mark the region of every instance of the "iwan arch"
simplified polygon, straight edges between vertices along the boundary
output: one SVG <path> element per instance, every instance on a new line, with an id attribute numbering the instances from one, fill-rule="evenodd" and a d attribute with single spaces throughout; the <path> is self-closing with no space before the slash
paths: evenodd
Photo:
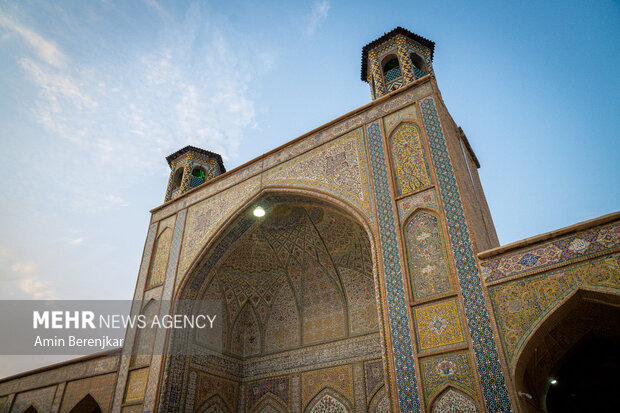
<path id="1" fill-rule="evenodd" d="M 500 247 L 477 172 L 480 165 L 462 130 L 454 122 L 443 103 L 432 68 L 434 43 L 399 27 L 362 48 L 362 80 L 369 82 L 374 101 L 227 173 L 219 155 L 188 146 L 167 158 L 172 170 L 164 204 L 153 210 L 134 297 L 133 314 L 160 315 L 174 313 L 184 300 L 222 300 L 222 353 L 211 353 L 212 337 L 199 334 L 127 331 L 124 348 L 24 374 L 0 381 L 0 412 L 388 412 L 507 412 L 566 411 L 566 405 L 586 411 L 613 403 L 614 371 L 618 368 L 619 317 L 620 277 L 620 214 L 614 214 Z M 191 349 L 191 357 L 173 354 L 178 348 Z M 252 213 L 260 206 L 266 214 L 259 218 Z"/>

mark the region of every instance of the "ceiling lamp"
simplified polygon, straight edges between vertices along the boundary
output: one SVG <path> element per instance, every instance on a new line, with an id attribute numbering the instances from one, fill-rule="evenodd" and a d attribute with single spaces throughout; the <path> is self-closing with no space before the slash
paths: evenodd
<path id="1" fill-rule="evenodd" d="M 265 210 L 260 206 L 258 206 L 254 208 L 253 212 L 254 216 L 259 217 L 263 217 L 265 214 Z"/>

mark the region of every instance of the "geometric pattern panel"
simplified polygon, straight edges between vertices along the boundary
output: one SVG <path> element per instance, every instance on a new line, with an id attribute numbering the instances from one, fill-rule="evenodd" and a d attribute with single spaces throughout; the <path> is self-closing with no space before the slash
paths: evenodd
<path id="1" fill-rule="evenodd" d="M 431 185 L 431 181 L 430 174 L 421 137 L 419 126 L 409 123 L 403 123 L 397 127 L 390 137 L 393 167 L 396 179 L 398 195 L 401 196 L 427 187 Z"/>
<path id="2" fill-rule="evenodd" d="M 264 177 L 264 185 L 278 185 L 285 184 L 322 189 L 349 200 L 362 208 L 366 213 L 370 214 L 370 198 L 365 149 L 363 143 L 361 129 L 357 129 L 345 136 L 328 143 L 314 150 L 283 163 L 265 172 Z"/>
<path id="3" fill-rule="evenodd" d="M 506 254 L 499 257 L 481 262 L 482 272 L 486 282 L 495 281 L 516 275 L 523 274 L 568 262 L 585 257 L 604 254 L 620 246 L 620 221 L 556 240 L 529 249 L 510 254 Z"/>
<path id="4" fill-rule="evenodd" d="M 391 133 L 392 129 L 402 120 L 418 121 L 418 117 L 416 108 L 415 104 L 408 106 L 405 108 L 386 116 L 384 119 L 384 122 L 386 133 Z"/>
<path id="5" fill-rule="evenodd" d="M 226 411 L 230 410 L 235 411 L 237 406 L 238 384 L 232 381 L 200 372 L 196 388 L 195 405 L 201 405 L 206 399 L 207 401 L 205 408 L 211 405 L 210 401 L 216 402 L 218 406 L 222 404 L 225 406 L 222 410 Z"/>
<path id="6" fill-rule="evenodd" d="M 310 413 L 348 413 L 349 411 L 340 401 L 333 397 L 329 394 L 325 394 L 319 401 L 319 402 L 315 404 Z"/>
<path id="7" fill-rule="evenodd" d="M 412 211 L 418 207 L 427 207 L 436 210 L 440 209 L 439 208 L 435 189 L 432 188 L 425 191 L 419 192 L 415 194 L 397 201 L 398 213 L 402 223 L 404 222 Z"/>
<path id="8" fill-rule="evenodd" d="M 512 406 L 494 338 L 489 315 L 485 303 L 480 276 L 478 272 L 468 227 L 465 217 L 463 204 L 460 197 L 454 170 L 451 163 L 446 142 L 433 97 L 421 99 L 420 108 L 438 182 L 439 190 L 447 222 L 450 245 L 449 247 L 453 253 L 465 314 L 471 337 L 484 400 L 487 411 L 498 412 L 512 412 Z"/>
<path id="9" fill-rule="evenodd" d="M 446 383 L 465 390 L 470 394 L 477 395 L 477 391 L 470 358 L 469 352 L 468 350 L 428 357 L 421 360 L 420 364 L 425 400 L 427 404 Z"/>
<path id="10" fill-rule="evenodd" d="M 415 315 L 416 335 L 419 345 L 420 351 L 461 343 L 464 341 L 456 298 L 435 303 L 429 304 L 418 307 L 414 310 Z"/>
<path id="11" fill-rule="evenodd" d="M 410 277 L 414 298 L 417 300 L 450 291 L 451 287 L 447 254 L 443 237 L 443 231 L 440 219 L 436 214 L 423 210 L 415 213 L 405 227 L 405 236 L 407 246 Z"/>
<path id="12" fill-rule="evenodd" d="M 432 413 L 477 413 L 478 411 L 474 401 L 467 395 L 457 390 L 448 387 L 437 399 L 433 404 Z"/>
<path id="13" fill-rule="evenodd" d="M 248 387 L 247 410 L 250 411 L 254 406 L 264 395 L 269 394 L 275 396 L 284 402 L 284 405 L 288 406 L 289 398 L 289 377 L 282 377 L 280 378 L 260 381 L 251 383 Z M 266 411 L 264 407 L 262 411 Z"/>
<path id="14" fill-rule="evenodd" d="M 388 173 L 383 146 L 383 137 L 380 121 L 374 121 L 367 126 L 367 136 L 375 193 L 380 245 L 385 282 L 389 325 L 396 375 L 396 388 L 401 411 L 419 411 L 420 405 L 417 395 L 417 386 L 411 337 L 411 329 L 407 315 L 409 311 L 405 291 L 403 275 L 395 225 L 395 212 L 392 205 L 392 196 L 390 192 Z"/>
<path id="15" fill-rule="evenodd" d="M 382 360 L 377 360 L 379 361 L 374 361 L 365 363 L 366 392 L 367 395 L 372 395 L 377 388 L 381 387 L 384 383 L 384 379 L 383 364 Z"/>
<path id="16" fill-rule="evenodd" d="M 548 272 L 525 278 L 518 279 L 489 287 L 489 293 L 499 331 L 500 339 L 511 365 L 516 355 L 531 332 L 541 321 L 544 317 L 555 309 L 560 301 L 577 288 L 584 286 L 594 288 L 602 288 L 620 291 L 620 253 L 610 256 L 591 260 L 558 270 Z"/>
<path id="17" fill-rule="evenodd" d="M 350 400 L 353 400 L 353 387 L 351 365 L 346 365 L 338 367 L 307 372 L 302 374 L 302 405 L 304 406 L 323 389 L 327 387 L 332 388 Z"/>

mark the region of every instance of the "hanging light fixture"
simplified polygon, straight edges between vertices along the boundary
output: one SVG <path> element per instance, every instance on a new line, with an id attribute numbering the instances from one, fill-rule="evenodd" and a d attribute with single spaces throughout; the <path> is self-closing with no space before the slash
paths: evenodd
<path id="1" fill-rule="evenodd" d="M 259 217 L 263 217 L 265 214 L 265 210 L 260 206 L 258 206 L 254 208 L 253 212 L 254 216 Z"/>

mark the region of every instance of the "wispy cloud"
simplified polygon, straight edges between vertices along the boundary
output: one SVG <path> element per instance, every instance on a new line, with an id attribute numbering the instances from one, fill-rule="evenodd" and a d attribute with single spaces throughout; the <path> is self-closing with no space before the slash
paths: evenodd
<path id="1" fill-rule="evenodd" d="M 41 281 L 37 275 L 40 267 L 39 264 L 31 260 L 20 258 L 16 252 L 10 248 L 2 247 L 0 250 L 0 280 L 2 284 L 1 290 L 3 294 L 2 299 L 23 297 L 31 299 L 58 299 L 57 294 L 49 283 Z"/>
<path id="2" fill-rule="evenodd" d="M 163 27 L 144 54 L 127 55 L 113 53 L 95 64 L 83 59 L 79 51 L 68 53 L 51 40 L 5 16 L 1 16 L 0 24 L 27 41 L 37 55 L 22 54 L 16 61 L 38 89 L 38 99 L 31 104 L 30 112 L 53 139 L 45 142 L 48 150 L 37 162 L 55 182 L 60 206 L 95 213 L 128 205 L 122 192 L 149 176 L 165 173 L 164 156 L 190 143 L 220 153 L 226 160 L 235 157 L 245 130 L 255 125 L 255 107 L 247 92 L 256 60 L 249 54 L 254 52 L 237 48 L 218 27 L 209 22 L 209 14 L 198 5 L 191 6 L 184 18 L 175 20 L 156 0 L 145 0 L 146 4 L 157 12 Z M 78 47 L 87 47 L 88 41 Z"/>
<path id="3" fill-rule="evenodd" d="M 312 36 L 316 31 L 322 22 L 328 17 L 328 13 L 331 6 L 329 0 L 318 0 L 313 3 L 312 10 L 310 15 L 308 19 L 308 23 L 305 29 L 305 35 Z"/>
<path id="4" fill-rule="evenodd" d="M 46 39 L 42 36 L 34 31 L 16 22 L 5 15 L 0 14 L 0 25 L 17 35 L 29 45 L 41 60 L 55 67 L 61 67 L 65 65 L 65 56 L 54 42 Z"/>
<path id="5" fill-rule="evenodd" d="M 84 242 L 84 238 L 82 237 L 77 237 L 79 238 L 70 239 L 68 240 L 68 244 L 74 246 L 80 245 Z"/>
<path id="6" fill-rule="evenodd" d="M 54 290 L 47 283 L 43 282 L 32 276 L 27 277 L 22 279 L 19 285 L 22 291 L 32 298 L 36 300 L 46 299 L 50 300 L 54 300 L 58 299 L 58 297 Z"/>

